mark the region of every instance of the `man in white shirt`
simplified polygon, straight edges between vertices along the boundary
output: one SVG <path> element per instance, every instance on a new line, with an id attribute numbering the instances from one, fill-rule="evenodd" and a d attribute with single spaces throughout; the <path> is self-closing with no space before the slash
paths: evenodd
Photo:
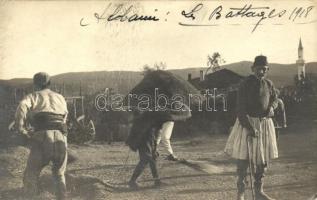
<path id="1" fill-rule="evenodd" d="M 166 152 L 168 153 L 168 155 L 166 159 L 172 161 L 178 161 L 179 159 L 175 156 L 171 145 L 170 138 L 171 138 L 174 125 L 174 121 L 167 121 L 165 122 L 164 122 L 160 131 L 160 133 L 157 140 L 157 146 L 162 140 L 162 143 Z"/>
<path id="2" fill-rule="evenodd" d="M 33 80 L 34 88 L 34 92 L 27 95 L 22 99 L 16 111 L 15 120 L 19 133 L 30 139 L 30 153 L 24 175 L 23 181 L 24 187 L 24 191 L 27 196 L 32 196 L 39 193 L 39 176 L 42 169 L 52 161 L 53 164 L 52 171 L 56 188 L 56 196 L 58 200 L 62 200 L 66 199 L 66 185 L 64 173 L 65 173 L 67 162 L 67 136 L 66 118 L 68 113 L 66 101 L 62 95 L 52 91 L 48 88 L 50 84 L 50 78 L 48 74 L 43 72 L 41 72 L 34 75 Z M 34 132 L 29 132 L 25 127 L 27 121 L 29 121 L 34 128 Z"/>

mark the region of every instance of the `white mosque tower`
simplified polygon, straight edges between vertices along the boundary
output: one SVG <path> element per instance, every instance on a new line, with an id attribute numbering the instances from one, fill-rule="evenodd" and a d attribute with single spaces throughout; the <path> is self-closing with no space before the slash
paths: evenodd
<path id="1" fill-rule="evenodd" d="M 298 60 L 296 62 L 298 70 L 298 80 L 301 80 L 303 76 L 304 78 L 305 76 L 305 62 L 303 58 L 303 48 L 301 40 L 301 37 L 299 41 L 298 52 Z"/>

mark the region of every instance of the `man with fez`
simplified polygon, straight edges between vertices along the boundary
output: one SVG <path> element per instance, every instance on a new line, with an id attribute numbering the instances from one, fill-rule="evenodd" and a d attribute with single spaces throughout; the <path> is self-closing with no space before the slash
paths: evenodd
<path id="1" fill-rule="evenodd" d="M 275 130 L 272 118 L 274 115 L 274 110 L 277 106 L 277 98 L 272 81 L 265 78 L 269 69 L 267 59 L 267 57 L 261 55 L 256 57 L 251 68 L 253 73 L 253 75 L 248 76 L 241 84 L 238 91 L 237 112 L 237 119 L 232 129 L 224 151 L 237 160 L 237 170 L 238 178 L 237 182 L 238 196 L 237 200 L 244 200 L 244 195 L 246 184 L 247 170 L 249 165 L 254 178 L 254 184 L 255 200 L 273 200 L 263 190 L 263 178 L 270 159 L 278 158 L 278 152 L 276 140 Z"/>
<path id="2" fill-rule="evenodd" d="M 63 96 L 50 90 L 48 87 L 50 86 L 50 78 L 48 74 L 43 72 L 41 72 L 34 75 L 33 79 L 34 91 L 23 98 L 17 108 L 15 118 L 18 130 L 24 137 L 28 139 L 30 146 L 30 152 L 23 178 L 24 190 L 26 196 L 31 198 L 34 195 L 39 194 L 39 178 L 41 170 L 52 161 L 52 173 L 54 178 L 56 189 L 56 195 L 57 199 L 62 200 L 66 199 L 66 186 L 64 173 L 65 173 L 67 161 L 67 134 L 66 119 L 68 111 L 66 102 Z M 34 131 L 28 131 L 25 126 L 29 121 L 34 129 Z"/>

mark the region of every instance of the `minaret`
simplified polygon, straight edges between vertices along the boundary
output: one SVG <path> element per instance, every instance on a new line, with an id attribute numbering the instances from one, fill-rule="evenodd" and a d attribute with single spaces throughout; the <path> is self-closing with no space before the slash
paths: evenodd
<path id="1" fill-rule="evenodd" d="M 301 80 L 303 76 L 304 78 L 305 76 L 305 62 L 303 58 L 303 48 L 301 40 L 301 37 L 300 39 L 298 49 L 298 60 L 296 62 L 298 70 L 298 80 Z"/>

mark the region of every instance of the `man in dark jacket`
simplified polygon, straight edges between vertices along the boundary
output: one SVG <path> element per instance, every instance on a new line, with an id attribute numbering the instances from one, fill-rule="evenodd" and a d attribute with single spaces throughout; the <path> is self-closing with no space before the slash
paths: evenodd
<path id="1" fill-rule="evenodd" d="M 230 155 L 237 160 L 237 167 L 238 179 L 237 183 L 238 191 L 238 200 L 244 200 L 244 196 L 248 166 L 250 159 L 253 164 L 251 171 L 254 172 L 254 187 L 256 200 L 274 200 L 263 191 L 263 180 L 266 169 L 270 160 L 278 157 L 278 152 L 276 140 L 275 129 L 272 118 L 274 115 L 274 111 L 278 106 L 277 98 L 272 81 L 265 78 L 269 69 L 267 59 L 265 56 L 260 55 L 256 57 L 252 67 L 253 75 L 248 76 L 241 84 L 238 92 L 237 113 L 237 119 L 228 139 L 225 150 Z"/>
<path id="2" fill-rule="evenodd" d="M 156 158 L 158 157 L 157 148 L 157 138 L 159 134 L 159 130 L 161 129 L 163 122 L 160 120 L 150 112 L 143 114 L 134 120 L 134 123 L 132 129 L 133 130 L 132 135 L 137 136 L 134 131 L 137 130 L 144 133 L 138 133 L 139 137 L 136 141 L 134 138 L 133 142 L 129 138 L 127 142 L 132 150 L 138 150 L 140 160 L 137 165 L 129 182 L 129 186 L 133 189 L 137 189 L 138 185 L 136 181 L 141 174 L 144 170 L 147 164 L 149 164 L 154 181 L 155 186 L 159 186 L 161 184 L 157 168 Z M 133 145 L 131 143 L 136 143 Z"/>

